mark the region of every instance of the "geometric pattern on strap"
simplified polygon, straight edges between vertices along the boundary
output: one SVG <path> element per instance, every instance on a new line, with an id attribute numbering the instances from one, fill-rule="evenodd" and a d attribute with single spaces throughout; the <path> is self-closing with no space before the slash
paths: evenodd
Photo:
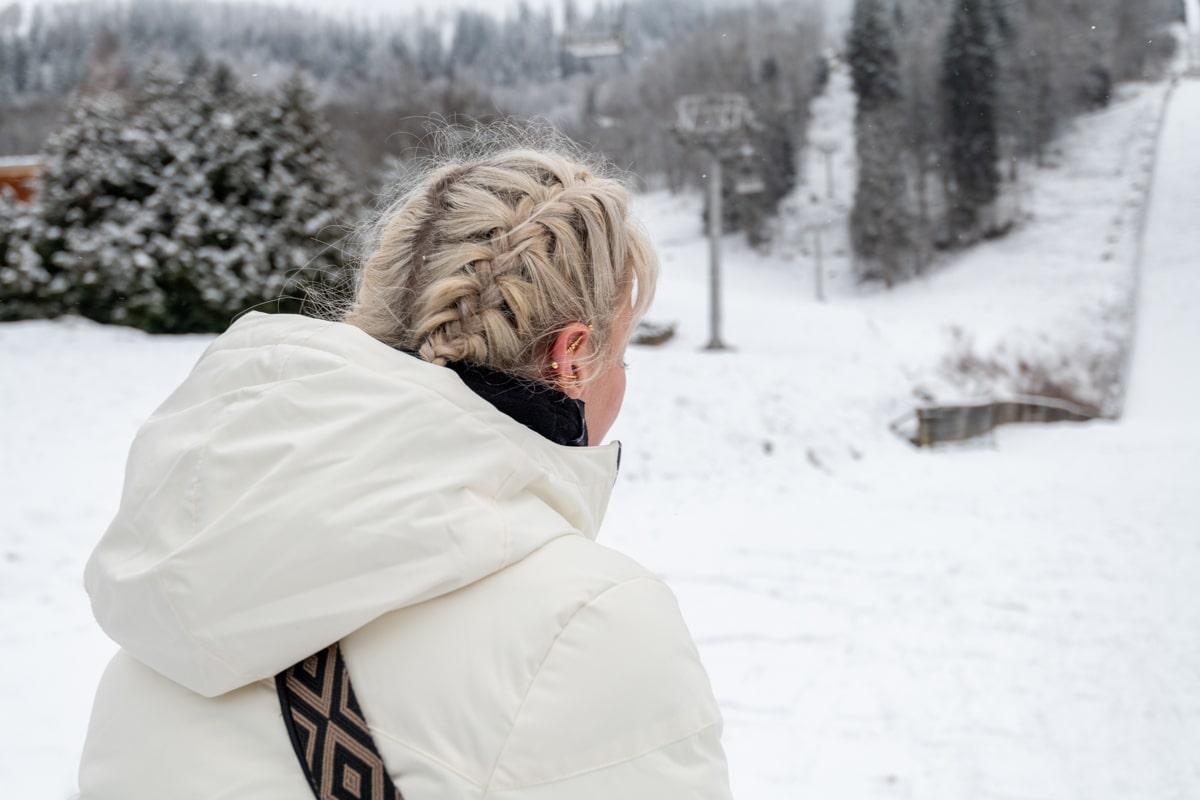
<path id="1" fill-rule="evenodd" d="M 376 746 L 354 693 L 347 667 L 336 642 L 325 650 L 310 657 L 277 675 L 275 681 L 283 717 L 294 750 L 317 800 L 402 800 L 402 796 L 393 783 Z"/>

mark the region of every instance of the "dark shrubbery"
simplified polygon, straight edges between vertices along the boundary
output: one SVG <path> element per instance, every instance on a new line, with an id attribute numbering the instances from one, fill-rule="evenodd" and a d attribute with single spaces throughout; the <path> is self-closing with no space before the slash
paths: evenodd
<path id="1" fill-rule="evenodd" d="M 352 221 L 352 193 L 329 151 L 330 134 L 301 78 L 295 75 L 266 96 L 241 89 L 227 68 L 198 64 L 185 77 L 159 71 L 134 90 L 85 92 L 72 108 L 67 124 L 48 141 L 39 204 L 27 209 L 6 205 L 0 256 L 0 319 L 76 313 L 100 322 L 126 324 L 154 332 L 222 331 L 238 313 L 253 307 L 298 309 L 307 290 L 342 279 L 344 226 Z"/>

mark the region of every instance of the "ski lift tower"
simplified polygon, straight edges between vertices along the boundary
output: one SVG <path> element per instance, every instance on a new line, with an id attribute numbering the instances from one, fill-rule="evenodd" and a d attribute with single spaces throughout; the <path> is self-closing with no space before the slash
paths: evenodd
<path id="1" fill-rule="evenodd" d="M 722 231 L 722 160 L 741 151 L 748 142 L 748 135 L 757 126 L 748 99 L 741 93 L 686 95 L 677 101 L 677 119 L 675 130 L 686 145 L 705 151 L 710 156 L 708 217 L 707 222 L 710 250 L 710 340 L 705 349 L 710 350 L 728 349 L 721 336 L 720 267 L 720 238 Z"/>

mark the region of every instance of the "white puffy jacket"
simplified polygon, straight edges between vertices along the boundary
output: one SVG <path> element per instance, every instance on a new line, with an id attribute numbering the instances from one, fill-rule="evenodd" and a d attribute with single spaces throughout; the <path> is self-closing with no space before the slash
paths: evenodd
<path id="1" fill-rule="evenodd" d="M 121 648 L 99 686 L 80 770 L 82 800 L 259 798 L 297 800 L 312 797 L 282 721 L 272 676 L 340 639 L 356 692 L 383 758 L 406 800 L 492 798 L 496 800 L 726 798 L 729 794 L 718 707 L 674 598 L 664 584 L 629 559 L 594 542 L 616 474 L 618 446 L 568 448 L 555 444 L 503 414 L 469 390 L 453 372 L 396 352 L 351 326 L 296 317 L 251 314 L 215 341 L 180 388 L 146 422 L 131 448 L 120 511 L 88 564 L 85 576 L 96 618 Z"/>

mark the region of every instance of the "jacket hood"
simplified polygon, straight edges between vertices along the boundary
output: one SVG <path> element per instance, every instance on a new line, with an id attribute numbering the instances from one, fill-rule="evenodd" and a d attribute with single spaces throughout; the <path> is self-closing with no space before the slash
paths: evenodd
<path id="1" fill-rule="evenodd" d="M 595 538 L 615 479 L 619 445 L 573 448 L 555 444 L 501 413 L 468 389 L 454 372 L 395 351 L 352 326 L 287 315 L 249 314 L 211 345 L 185 381 L 144 424 L 130 449 L 120 510 L 85 567 L 85 582 L 96 618 L 107 634 L 141 662 L 195 692 L 211 697 L 271 676 L 386 613 L 457 590 L 510 565 L 559 536 L 577 534 Z"/>

